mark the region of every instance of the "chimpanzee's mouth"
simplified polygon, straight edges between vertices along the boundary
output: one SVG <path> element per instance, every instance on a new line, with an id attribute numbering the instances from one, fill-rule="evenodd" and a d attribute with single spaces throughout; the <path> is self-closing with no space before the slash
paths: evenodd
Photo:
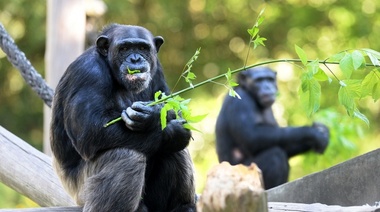
<path id="1" fill-rule="evenodd" d="M 126 68 L 128 69 L 124 70 L 125 74 L 129 74 L 132 75 L 142 73 L 144 73 L 148 70 L 144 67 L 139 67 L 135 66 L 137 67 L 130 66 L 132 67 L 128 67 Z"/>
<path id="2" fill-rule="evenodd" d="M 145 81 L 147 78 L 149 74 L 146 68 L 136 68 L 136 67 L 132 69 L 130 68 L 124 71 L 124 75 L 127 80 L 132 81 L 141 80 Z"/>
<path id="3" fill-rule="evenodd" d="M 133 80 L 131 81 L 138 80 L 145 80 L 145 79 L 147 76 L 148 75 L 147 72 L 138 72 L 140 73 L 136 73 L 130 74 L 132 73 L 127 73 L 125 74 L 125 78 L 129 79 L 127 80 Z"/>

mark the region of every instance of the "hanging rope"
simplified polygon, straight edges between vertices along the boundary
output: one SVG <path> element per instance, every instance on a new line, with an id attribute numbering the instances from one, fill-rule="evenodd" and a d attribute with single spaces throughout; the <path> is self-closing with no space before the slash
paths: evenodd
<path id="1" fill-rule="evenodd" d="M 47 106 L 51 107 L 53 97 L 54 93 L 53 89 L 48 86 L 46 82 L 42 77 L 35 69 L 22 51 L 21 52 L 14 42 L 14 41 L 7 32 L 2 24 L 0 22 L 0 46 L 2 50 L 6 53 L 8 59 L 12 64 L 15 67 L 19 70 L 26 83 L 32 87 L 32 88 L 45 103 Z"/>

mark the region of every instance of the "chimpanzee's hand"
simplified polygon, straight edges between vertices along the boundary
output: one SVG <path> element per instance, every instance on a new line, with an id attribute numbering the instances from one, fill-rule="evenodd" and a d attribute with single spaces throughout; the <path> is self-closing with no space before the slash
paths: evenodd
<path id="1" fill-rule="evenodd" d="M 176 152 L 184 149 L 189 143 L 191 136 L 191 131 L 187 129 L 184 128 L 183 124 L 185 124 L 186 120 L 179 118 L 175 119 L 174 115 L 174 119 L 169 112 L 168 114 L 167 125 L 165 129 L 163 131 L 163 144 L 161 150 L 163 152 Z"/>
<path id="2" fill-rule="evenodd" d="M 159 116 L 162 105 L 158 104 L 152 106 L 148 106 L 149 102 L 134 102 L 132 105 L 125 110 L 123 110 L 121 116 L 126 125 L 130 130 L 137 131 L 141 131 L 146 130 L 151 127 L 157 126 L 160 122 L 159 121 Z"/>
<path id="3" fill-rule="evenodd" d="M 329 140 L 329 129 L 324 124 L 316 122 L 314 122 L 312 126 L 314 129 L 315 127 L 316 141 L 314 146 L 314 150 L 319 153 L 322 154 L 325 150 L 328 144 Z"/>

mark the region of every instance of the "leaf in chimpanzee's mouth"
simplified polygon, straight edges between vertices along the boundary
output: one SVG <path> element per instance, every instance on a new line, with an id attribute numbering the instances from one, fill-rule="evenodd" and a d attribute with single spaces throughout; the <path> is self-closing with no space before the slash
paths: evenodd
<path id="1" fill-rule="evenodd" d="M 141 73 L 141 70 L 136 69 L 134 70 L 130 70 L 129 67 L 127 71 L 129 72 L 127 73 L 132 75 L 137 73 Z"/>

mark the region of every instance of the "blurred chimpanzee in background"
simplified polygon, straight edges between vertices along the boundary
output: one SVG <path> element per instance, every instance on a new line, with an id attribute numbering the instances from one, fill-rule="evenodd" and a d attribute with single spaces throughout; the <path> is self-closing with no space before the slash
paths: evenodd
<path id="1" fill-rule="evenodd" d="M 242 99 L 226 96 L 216 124 L 216 134 L 217 152 L 219 161 L 227 161 L 233 165 L 238 164 L 250 165 L 255 162 L 262 171 L 265 188 L 268 189 L 287 182 L 289 173 L 289 168 L 288 159 L 293 156 L 312 150 L 319 153 L 323 153 L 328 144 L 329 138 L 329 129 L 324 125 L 319 123 L 315 123 L 311 126 L 295 127 L 279 127 L 274 117 L 271 107 L 275 100 L 277 91 L 276 77 L 276 73 L 267 67 L 260 67 L 246 70 L 238 74 L 238 80 L 239 86 L 235 89 Z"/>

